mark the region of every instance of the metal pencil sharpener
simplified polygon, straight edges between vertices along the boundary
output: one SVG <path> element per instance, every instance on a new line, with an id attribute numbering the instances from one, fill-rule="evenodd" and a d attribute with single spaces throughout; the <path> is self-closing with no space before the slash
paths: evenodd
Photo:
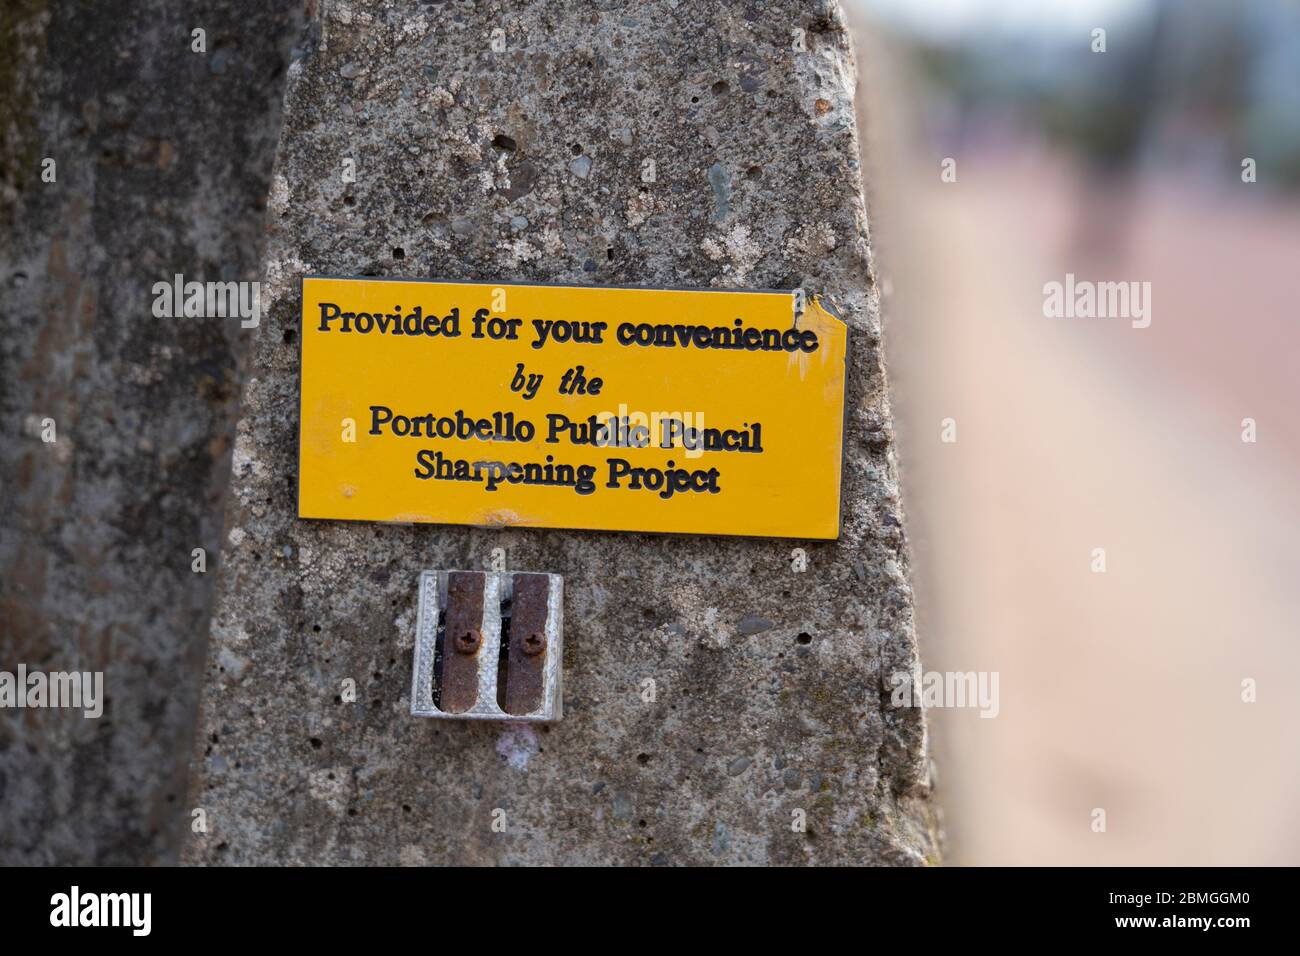
<path id="1" fill-rule="evenodd" d="M 556 574 L 428 570 L 421 572 L 410 713 L 414 716 L 450 719 L 556 721 L 562 717 L 561 683 L 563 578 Z"/>

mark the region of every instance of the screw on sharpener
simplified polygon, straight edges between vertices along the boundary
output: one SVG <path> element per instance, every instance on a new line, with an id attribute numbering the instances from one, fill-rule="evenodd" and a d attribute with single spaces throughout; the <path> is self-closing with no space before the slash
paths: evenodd
<path id="1" fill-rule="evenodd" d="M 411 704 L 412 715 L 441 718 L 546 721 L 560 720 L 562 710 L 561 678 L 563 578 L 555 574 L 451 571 L 423 571 L 420 576 Z"/>

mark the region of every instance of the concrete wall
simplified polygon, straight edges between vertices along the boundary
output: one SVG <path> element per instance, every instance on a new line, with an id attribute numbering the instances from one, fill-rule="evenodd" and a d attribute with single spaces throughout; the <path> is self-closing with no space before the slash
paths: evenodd
<path id="1" fill-rule="evenodd" d="M 46 3 L 28 1 L 0 12 L 0 429 L 0 669 L 104 670 L 108 703 L 99 721 L 56 710 L 0 712 L 0 863 L 142 863 L 171 860 L 197 806 L 209 825 L 184 850 L 190 862 L 929 863 L 938 857 L 921 712 L 888 705 L 888 675 L 915 666 L 915 638 L 854 122 L 852 56 L 838 9 L 827 3 L 323 3 Z M 295 518 L 297 276 L 309 272 L 684 286 L 804 287 L 827 293 L 852 327 L 843 536 L 835 543 L 310 523 Z M 557 571 L 566 577 L 565 720 L 547 728 L 417 721 L 407 711 L 416 575 L 421 568 L 482 567 L 499 547 L 513 569 Z M 195 280 L 264 279 L 268 312 L 255 332 L 230 321 L 154 319 L 151 286 L 178 273 Z M 292 44 L 305 56 L 293 69 L 274 179 L 270 173 Z M 357 158 L 356 184 L 338 176 L 342 157 Z M 193 548 L 207 549 L 208 573 L 192 573 Z M 40 182 L 42 158 L 57 160 L 57 181 Z M 656 183 L 640 181 L 643 159 L 656 159 Z M 41 441 L 42 419 L 55 419 L 57 442 Z M 191 51 L 194 28 L 206 30 L 206 53 Z M 193 706 L 203 679 L 203 712 L 195 734 Z M 793 570 L 793 549 L 807 551 L 808 571 Z M 187 788 L 185 758 L 193 740 L 195 776 Z"/>
<path id="2" fill-rule="evenodd" d="M 21 2 L 0 10 L 0 441 L 0 669 L 103 670 L 108 707 L 97 721 L 62 710 L 0 711 L 0 863 L 134 864 L 174 859 L 182 821 L 186 766 L 219 548 L 220 515 L 239 389 L 240 330 L 234 322 L 155 319 L 151 285 L 178 272 L 194 279 L 255 278 L 288 54 L 302 27 L 300 3 L 231 1 Z M 191 551 L 200 546 L 209 552 L 208 574 L 191 573 Z M 191 29 L 205 28 L 207 53 L 191 52 Z M 54 418 L 56 442 L 42 442 L 40 421 Z M 42 182 L 42 158 L 55 159 L 55 182 Z"/>
<path id="3" fill-rule="evenodd" d="M 847 34 L 834 4 L 678 2 L 635 4 L 325 4 L 317 44 L 292 70 L 271 198 L 264 326 L 254 338 L 240 421 L 190 803 L 205 810 L 207 830 L 192 837 L 185 858 L 202 863 L 930 863 L 938 853 L 921 711 L 890 706 L 889 675 L 915 666 L 915 640 L 853 111 L 855 73 Z M 704 287 L 807 288 L 829 294 L 851 327 L 843 535 L 833 543 L 300 521 L 296 516 L 298 277 L 314 273 Z M 510 568 L 565 575 L 565 720 L 543 728 L 412 719 L 408 701 L 417 576 L 422 568 L 483 568 L 500 547 Z M 641 181 L 643 159 L 656 160 L 656 182 Z M 794 548 L 806 550 L 808 571 L 794 570 Z M 355 161 L 355 183 L 341 176 L 345 158 Z"/>

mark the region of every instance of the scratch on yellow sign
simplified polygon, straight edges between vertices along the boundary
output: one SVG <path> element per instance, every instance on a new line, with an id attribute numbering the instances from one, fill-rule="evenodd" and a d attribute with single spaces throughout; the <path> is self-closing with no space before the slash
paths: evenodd
<path id="1" fill-rule="evenodd" d="M 299 515 L 308 518 L 818 538 L 838 537 L 847 336 L 845 324 L 801 292 L 678 290 L 305 277 L 302 298 Z"/>

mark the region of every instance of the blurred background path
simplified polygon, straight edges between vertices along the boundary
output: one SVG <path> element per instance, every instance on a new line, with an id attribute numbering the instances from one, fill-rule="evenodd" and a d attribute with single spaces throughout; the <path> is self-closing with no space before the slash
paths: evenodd
<path id="1" fill-rule="evenodd" d="M 1089 18 L 1035 25 L 1025 44 L 1072 46 L 1112 70 L 1150 70 L 1149 83 L 1125 79 L 1125 89 L 1155 91 L 1118 147 L 1106 132 L 1130 121 L 1121 116 L 1075 140 L 1043 124 L 1045 93 L 1004 63 L 998 83 L 966 73 L 1011 4 L 935 4 L 985 10 L 974 39 L 947 20 L 940 40 L 896 19 L 885 2 L 848 4 L 858 31 L 865 162 L 873 194 L 873 241 L 879 259 L 926 670 L 1000 672 L 1000 714 L 984 720 L 975 709 L 930 712 L 951 863 L 1203 864 L 1300 862 L 1300 694 L 1300 560 L 1297 556 L 1300 368 L 1300 204 L 1282 148 L 1253 185 L 1241 182 L 1240 158 L 1265 149 L 1249 139 L 1250 100 L 1218 115 L 1200 103 L 1168 102 L 1160 91 L 1179 90 L 1177 63 L 1200 62 L 1177 44 L 1205 35 L 1204 25 L 1164 20 L 1164 4 L 1100 4 L 1097 25 L 1109 24 L 1110 62 L 1089 51 Z M 1139 330 L 1126 319 L 1045 318 L 1042 286 L 1070 272 L 1082 280 L 1151 282 L 1152 324 Z M 1258 442 L 1242 442 L 1242 418 L 1257 421 Z M 956 158 L 957 182 L 941 182 L 941 162 Z M 941 422 L 956 420 L 957 442 L 941 442 Z M 1093 808 L 1106 810 L 1106 831 L 1093 832 Z M 1093 572 L 1094 548 L 1105 548 L 1106 572 Z M 1246 679 L 1257 682 L 1257 702 L 1241 699 Z M 1262 58 L 1252 53 L 1232 60 L 1247 71 Z M 1300 69 L 1299 28 L 1289 36 Z M 1046 56 L 1025 46 L 1020 63 Z M 1165 52 L 1125 58 L 1125 49 Z"/>

